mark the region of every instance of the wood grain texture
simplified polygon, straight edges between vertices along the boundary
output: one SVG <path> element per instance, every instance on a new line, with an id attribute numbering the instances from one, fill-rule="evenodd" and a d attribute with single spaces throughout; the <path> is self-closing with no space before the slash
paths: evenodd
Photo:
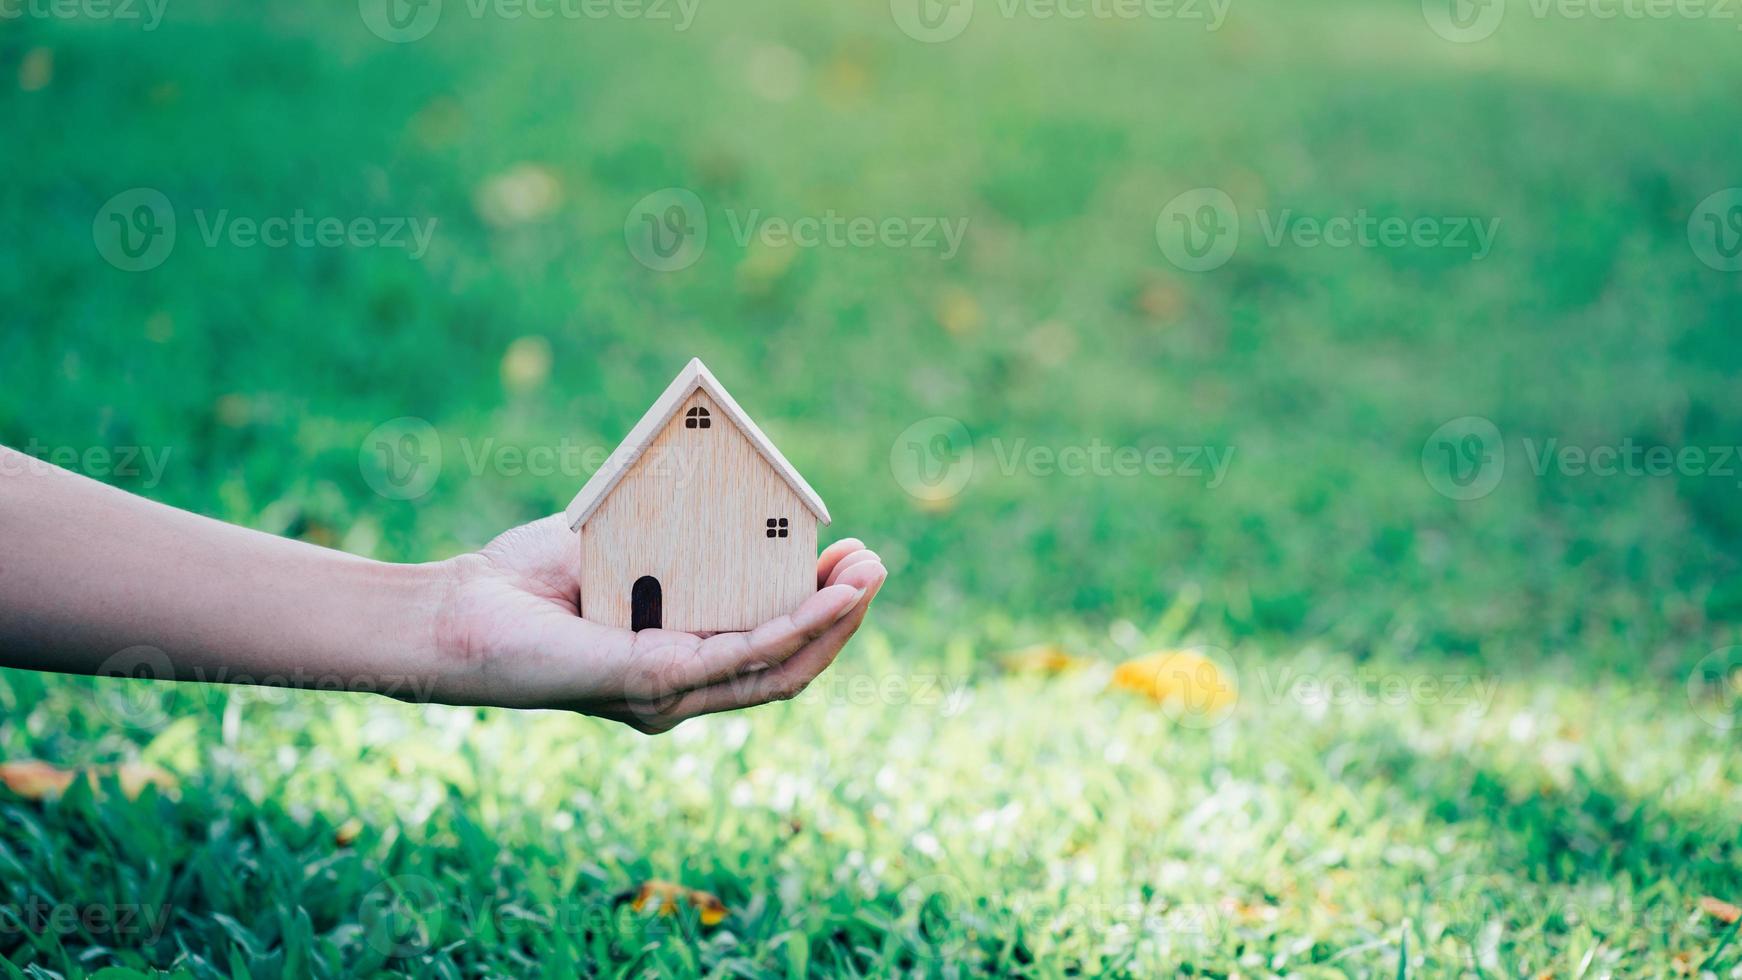
<path id="1" fill-rule="evenodd" d="M 636 580 L 648 574 L 661 582 L 662 628 L 695 632 L 746 630 L 794 609 L 816 590 L 817 522 L 808 507 L 705 390 L 695 390 L 580 528 L 582 540 L 582 616 L 603 624 L 627 629 L 631 624 L 631 591 Z M 713 422 L 707 429 L 685 427 L 685 413 L 698 406 L 707 410 Z M 767 537 L 765 522 L 786 518 L 788 537 Z"/>
<path id="2" fill-rule="evenodd" d="M 689 396 L 699 388 L 711 397 L 713 402 L 748 438 L 751 444 L 776 470 L 824 527 L 832 522 L 827 507 L 817 493 L 717 379 L 698 358 L 692 358 L 642 416 L 602 467 L 595 472 L 571 502 L 566 512 L 570 528 L 577 531 L 590 519 L 594 511 L 611 493 L 669 421 L 689 405 Z"/>

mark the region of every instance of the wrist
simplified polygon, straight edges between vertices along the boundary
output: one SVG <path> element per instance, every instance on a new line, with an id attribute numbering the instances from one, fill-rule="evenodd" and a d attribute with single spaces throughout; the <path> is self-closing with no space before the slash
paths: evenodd
<path id="1" fill-rule="evenodd" d="M 463 583 L 475 573 L 474 565 L 484 560 L 478 554 L 466 554 L 442 561 L 410 565 L 390 566 L 402 585 L 396 590 L 403 598 L 406 620 L 402 628 L 407 650 L 410 674 L 415 680 L 400 700 L 454 704 L 473 703 L 481 649 L 463 609 Z"/>

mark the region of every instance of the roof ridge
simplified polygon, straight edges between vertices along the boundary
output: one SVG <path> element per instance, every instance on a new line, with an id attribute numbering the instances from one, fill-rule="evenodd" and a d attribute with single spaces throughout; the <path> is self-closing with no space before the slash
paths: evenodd
<path id="1" fill-rule="evenodd" d="M 830 524 L 831 518 L 821 498 L 697 356 L 692 358 L 648 409 L 571 502 L 565 512 L 571 530 L 579 530 L 644 453 L 653 440 L 675 414 L 689 394 L 698 388 L 706 391 L 821 523 Z"/>

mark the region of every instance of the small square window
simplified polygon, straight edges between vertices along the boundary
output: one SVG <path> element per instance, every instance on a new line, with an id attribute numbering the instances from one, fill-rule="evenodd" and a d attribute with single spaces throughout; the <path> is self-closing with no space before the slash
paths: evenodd
<path id="1" fill-rule="evenodd" d="M 789 538 L 789 524 L 787 518 L 768 518 L 765 525 L 767 538 Z"/>
<path id="2" fill-rule="evenodd" d="M 711 415 L 705 407 L 696 406 L 689 409 L 685 415 L 685 427 L 691 429 L 706 429 L 711 427 Z"/>

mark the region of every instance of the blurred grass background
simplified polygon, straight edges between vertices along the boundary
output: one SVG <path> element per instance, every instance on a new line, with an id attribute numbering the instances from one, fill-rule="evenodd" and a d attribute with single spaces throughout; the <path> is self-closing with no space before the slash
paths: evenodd
<path id="1" fill-rule="evenodd" d="M 1152 973 L 1188 962 L 1144 927 L 1011 930 L 994 912 L 1096 886 L 1151 908 L 1199 891 L 1207 908 L 1280 908 L 1191 954 L 1201 973 L 1395 967 L 1406 891 L 1448 873 L 1507 876 L 1498 904 L 1527 915 L 1545 882 L 1611 904 L 1678 910 L 1662 928 L 1509 925 L 1502 964 L 1652 972 L 1714 945 L 1688 896 L 1738 887 L 1735 730 L 1690 717 L 1685 679 L 1742 621 L 1738 476 L 1535 476 L 1521 443 L 1721 447 L 1742 442 L 1742 276 L 1707 267 L 1689 246 L 1688 217 L 1709 194 L 1739 184 L 1736 25 L 1719 17 L 1600 21 L 1510 10 L 1495 36 L 1469 45 L 1442 40 L 1414 2 L 1235 0 L 1226 21 L 1004 18 L 985 0 L 960 38 L 926 45 L 901 33 L 885 3 L 700 5 L 688 30 L 641 18 L 514 20 L 451 0 L 427 38 L 389 44 L 347 2 L 253 7 L 171 0 L 160 27 L 43 15 L 1 20 L 0 442 L 17 447 L 147 446 L 172 454 L 161 483 L 114 482 L 223 519 L 398 561 L 443 558 L 564 505 L 585 478 L 469 471 L 467 446 L 613 445 L 689 355 L 702 356 L 831 504 L 837 533 L 865 537 L 892 568 L 862 672 L 972 684 L 974 709 L 802 702 L 653 746 L 572 718 L 533 720 L 363 702 L 335 713 L 232 693 L 163 693 L 169 711 L 127 726 L 86 708 L 98 684 L 8 675 L 5 752 L 71 764 L 144 756 L 183 773 L 186 834 L 74 873 L 54 853 L 137 822 L 140 803 L 88 801 L 9 811 L 43 833 L 37 854 L 8 838 L 8 886 L 75 896 L 157 857 L 197 957 L 296 973 L 276 918 L 305 908 L 341 970 L 358 966 L 341 928 L 355 902 L 263 873 L 211 894 L 189 886 L 188 851 L 220 856 L 261 833 L 304 834 L 303 858 L 354 868 L 362 888 L 408 865 L 456 896 L 518 892 L 499 862 L 551 866 L 602 895 L 648 874 L 722 890 L 745 944 L 728 956 L 701 927 L 645 940 L 663 969 L 784 968 L 855 974 L 907 969 Z M 1497 678 L 1502 699 L 1474 723 L 1446 704 L 1325 714 L 1251 697 L 1212 731 L 1179 730 L 1149 711 L 999 671 L 995 655 L 1036 641 L 1063 644 L 1100 662 L 1183 641 L 1225 648 L 1246 678 L 1285 665 Z M 1494 251 L 1478 262 L 1456 249 L 1268 247 L 1254 213 L 1498 219 Z M 430 250 L 207 246 L 194 214 L 405 217 L 437 223 Z M 731 217 L 762 214 L 966 218 L 962 252 L 740 244 Z M 1227 480 L 1001 474 L 993 446 L 1231 446 Z M 1028 806 L 997 875 L 957 888 L 959 944 L 899 943 L 900 890 L 931 851 L 977 854 L 1009 805 Z M 1247 225 L 1233 261 L 1205 274 L 1176 270 L 1156 245 L 1156 216 L 1174 195 L 1204 185 L 1229 192 Z M 973 482 L 942 505 L 922 506 L 891 475 L 891 445 L 931 415 L 961 420 L 979 448 Z M 1448 500 L 1423 476 L 1422 447 L 1438 426 L 1463 415 L 1490 418 L 1506 439 L 1506 477 L 1481 500 Z M 97 254 L 92 220 L 114 194 L 157 188 L 177 209 L 179 241 L 159 268 L 128 274 Z M 405 415 L 436 426 L 447 462 L 429 495 L 405 502 L 371 493 L 358 452 L 376 425 Z M 625 247 L 624 221 L 644 195 L 675 185 L 706 202 L 711 236 L 689 269 L 654 272 Z M 721 827 L 695 817 L 785 781 L 782 820 L 812 794 L 832 795 L 847 834 L 793 856 L 771 817 Z M 572 737 L 577 766 L 520 793 L 484 745 L 550 747 Z M 523 947 L 497 936 L 397 965 L 515 973 Z M 389 762 L 419 740 L 418 718 L 471 731 L 435 769 Z M 1288 896 L 1332 865 L 1360 882 L 1310 916 Z M 354 811 L 379 831 L 337 857 L 310 824 Z M 294 775 L 312 760 L 351 767 L 379 799 Z M 1334 856 L 1320 866 L 1291 851 L 1313 813 Z M 1417 934 L 1442 965 L 1471 962 L 1450 928 Z M 555 813 L 610 846 L 549 845 Z M 649 963 L 611 944 L 580 956 L 633 972 Z M 205 813 L 259 809 L 202 841 Z M 1228 812 L 1227 839 L 1200 826 Z"/>

